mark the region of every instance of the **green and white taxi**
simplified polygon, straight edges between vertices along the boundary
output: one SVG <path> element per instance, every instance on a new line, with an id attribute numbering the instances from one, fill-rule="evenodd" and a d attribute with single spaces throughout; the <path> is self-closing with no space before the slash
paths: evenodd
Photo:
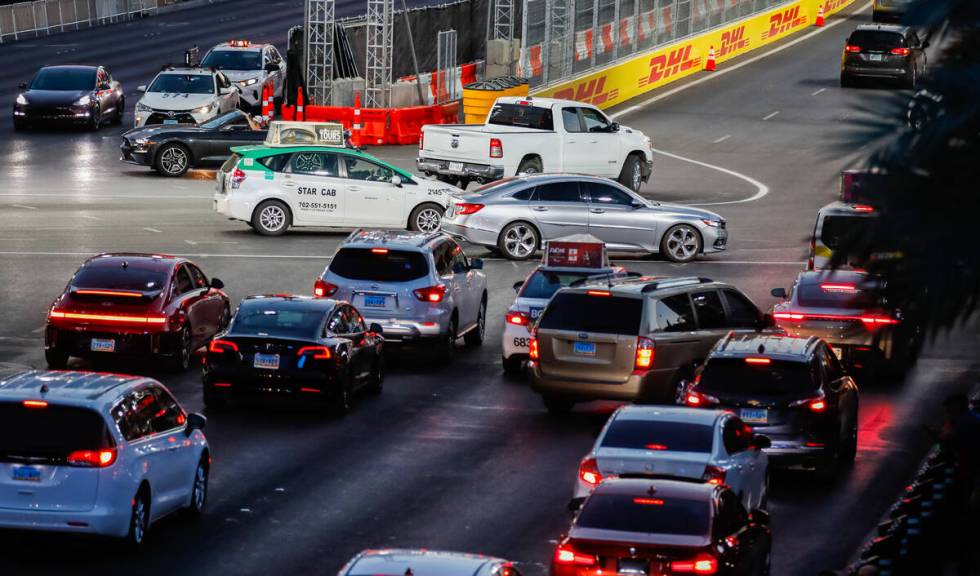
<path id="1" fill-rule="evenodd" d="M 231 148 L 233 153 L 218 172 L 213 207 L 219 214 L 248 223 L 261 235 L 281 235 L 290 227 L 393 228 L 432 232 L 439 229 L 442 216 L 452 196 L 462 191 L 445 183 L 421 178 L 363 152 L 345 147 L 342 127 L 332 124 L 273 122 L 266 144 Z"/>

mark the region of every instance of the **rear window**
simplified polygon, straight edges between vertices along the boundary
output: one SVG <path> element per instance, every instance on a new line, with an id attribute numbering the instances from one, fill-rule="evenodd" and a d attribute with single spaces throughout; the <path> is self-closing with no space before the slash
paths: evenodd
<path id="1" fill-rule="evenodd" d="M 295 338 L 312 338 L 319 335 L 321 325 L 325 317 L 325 310 L 278 309 L 253 305 L 239 309 L 232 324 L 231 331 L 234 335 L 256 335 Z"/>
<path id="2" fill-rule="evenodd" d="M 773 360 L 768 364 L 751 364 L 746 362 L 744 358 L 712 358 L 706 364 L 700 378 L 698 389 L 711 394 L 718 394 L 728 397 L 798 397 L 816 392 L 817 387 L 810 363 Z"/>
<path id="3" fill-rule="evenodd" d="M 826 216 L 823 221 L 820 234 L 821 243 L 833 250 L 853 239 L 857 239 L 865 236 L 872 222 L 872 217 L 844 216 Z"/>
<path id="4" fill-rule="evenodd" d="M 355 280 L 371 280 L 379 282 L 406 282 L 425 277 L 429 272 L 429 267 L 424 254 L 419 252 L 395 250 L 360 248 L 343 248 L 335 255 L 329 267 L 330 271 L 344 278 Z"/>
<path id="5" fill-rule="evenodd" d="M 539 328 L 557 330 L 628 335 L 639 335 L 643 305 L 642 299 L 610 296 L 595 296 L 577 292 L 556 294 L 548 306 L 539 322 Z"/>
<path id="6" fill-rule="evenodd" d="M 114 444 L 103 417 L 94 411 L 82 408 L 53 405 L 41 408 L 27 408 L 20 402 L 0 402 L 0 462 L 34 462 L 38 459 L 55 464 L 64 463 L 70 453 L 79 450 L 95 450 L 112 447 Z"/>
<path id="7" fill-rule="evenodd" d="M 799 305 L 805 307 L 861 309 L 876 307 L 877 299 L 874 291 L 861 289 L 853 284 L 848 283 L 827 281 L 819 283 L 797 285 L 796 298 Z"/>
<path id="8" fill-rule="evenodd" d="M 238 153 L 232 153 L 221 166 L 220 171 L 224 173 L 228 173 L 234 170 L 238 163 L 241 157 Z"/>
<path id="9" fill-rule="evenodd" d="M 562 287 L 566 287 L 578 280 L 584 279 L 591 275 L 590 273 L 558 272 L 546 271 L 538 270 L 526 281 L 521 291 L 520 296 L 526 298 L 549 299 Z"/>
<path id="10" fill-rule="evenodd" d="M 906 45 L 904 37 L 900 33 L 882 31 L 868 30 L 859 30 L 852 33 L 848 42 L 849 45 L 855 45 L 859 46 L 864 50 L 889 50 L 895 47 L 902 47 Z"/>
<path id="11" fill-rule="evenodd" d="M 487 123 L 493 125 L 524 127 L 550 131 L 554 131 L 552 112 L 550 108 L 537 107 L 528 105 L 510 104 L 497 104 L 491 111 Z"/>
<path id="12" fill-rule="evenodd" d="M 131 265 L 127 267 L 84 267 L 78 271 L 72 280 L 71 284 L 74 288 L 91 289 L 110 289 L 140 291 L 157 291 L 164 288 L 167 278 L 166 274 L 158 270 L 145 269 Z"/>
<path id="13" fill-rule="evenodd" d="M 625 419 L 616 419 L 607 430 L 603 438 L 601 447 L 680 452 L 710 453 L 713 445 L 714 431 L 713 426 L 678 422 L 649 421 Z"/>
<path id="14" fill-rule="evenodd" d="M 649 496 L 639 496 L 599 493 L 589 498 L 576 520 L 577 527 L 631 532 L 695 536 L 708 536 L 711 512 L 709 501 L 672 498 L 657 498 L 656 494 Z"/>

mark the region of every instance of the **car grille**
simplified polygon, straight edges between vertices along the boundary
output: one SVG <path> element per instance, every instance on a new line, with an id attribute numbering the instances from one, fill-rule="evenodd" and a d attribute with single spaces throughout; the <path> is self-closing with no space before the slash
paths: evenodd
<path id="1" fill-rule="evenodd" d="M 196 121 L 190 113 L 186 112 L 180 112 L 176 113 L 171 117 L 169 113 L 153 112 L 147 119 L 146 124 L 161 124 L 166 120 L 175 120 L 179 123 L 187 123 L 196 124 Z"/>

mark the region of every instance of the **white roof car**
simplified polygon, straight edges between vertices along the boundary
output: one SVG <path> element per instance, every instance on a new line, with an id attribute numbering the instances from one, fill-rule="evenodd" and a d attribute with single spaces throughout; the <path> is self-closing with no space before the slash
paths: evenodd
<path id="1" fill-rule="evenodd" d="M 151 124 L 200 124 L 238 107 L 240 92 L 222 72 L 211 69 L 165 67 L 148 86 L 139 86 L 138 91 L 145 93 L 136 104 L 135 113 L 135 127 Z"/>
<path id="2" fill-rule="evenodd" d="M 166 388 L 151 378 L 103 373 L 68 371 L 27 371 L 0 381 L 0 528 L 95 534 L 125 539 L 133 546 L 141 545 L 152 522 L 179 510 L 186 510 L 194 517 L 203 512 L 207 494 L 210 459 L 209 445 L 202 431 L 207 420 L 200 414 L 187 414 Z"/>
<path id="3" fill-rule="evenodd" d="M 354 557 L 339 571 L 338 576 L 353 576 L 369 574 L 378 574 L 432 576 L 520 576 L 520 572 L 509 561 L 489 556 L 473 554 L 422 549 L 382 549 L 380 550 L 364 550 Z"/>
<path id="4" fill-rule="evenodd" d="M 201 62 L 201 67 L 221 70 L 233 84 L 237 86 L 241 92 L 241 98 L 244 103 L 252 107 L 261 107 L 262 86 L 267 82 L 272 82 L 275 98 L 282 98 L 286 74 L 286 62 L 273 44 L 252 43 L 248 40 L 233 40 L 215 45 L 210 49 Z"/>

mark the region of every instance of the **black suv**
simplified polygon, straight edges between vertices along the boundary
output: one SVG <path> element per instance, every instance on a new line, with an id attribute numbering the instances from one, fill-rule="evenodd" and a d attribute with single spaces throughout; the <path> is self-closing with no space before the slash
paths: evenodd
<path id="1" fill-rule="evenodd" d="M 771 447 L 766 451 L 773 463 L 814 467 L 824 476 L 832 476 L 840 462 L 852 461 L 856 455 L 857 443 L 859 394 L 855 382 L 845 371 L 828 345 L 821 339 L 768 335 L 740 335 L 730 334 L 717 343 L 687 395 L 687 406 L 730 409 L 758 433 L 771 438 Z"/>
<path id="2" fill-rule="evenodd" d="M 869 78 L 899 80 L 909 87 L 915 87 L 925 70 L 926 60 L 925 48 L 930 44 L 922 41 L 911 27 L 892 25 L 863 25 L 856 28 L 847 39 L 842 53 L 840 71 L 840 83 L 842 87 L 851 87 L 857 78 Z"/>

